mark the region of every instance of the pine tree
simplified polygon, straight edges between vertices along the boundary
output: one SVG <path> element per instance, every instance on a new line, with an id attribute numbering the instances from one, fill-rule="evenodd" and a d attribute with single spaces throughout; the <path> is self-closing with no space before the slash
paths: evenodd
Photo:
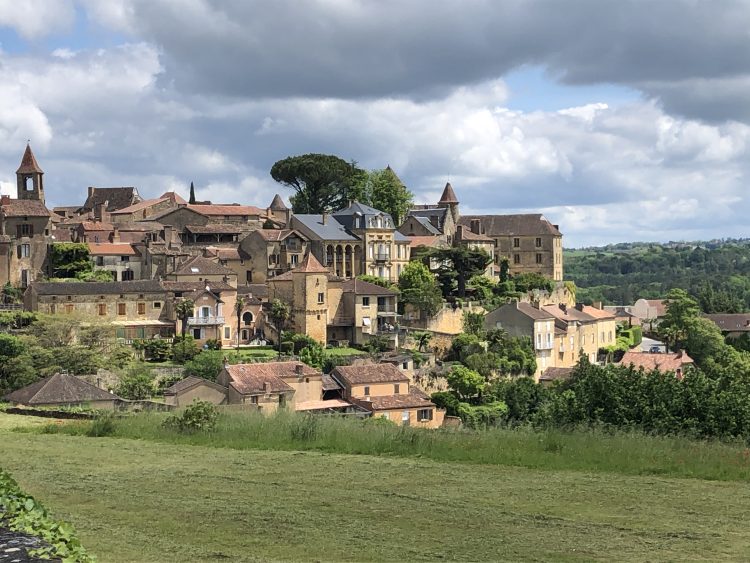
<path id="1" fill-rule="evenodd" d="M 192 181 L 191 180 L 190 189 L 189 204 L 195 204 L 196 202 L 194 185 Z"/>

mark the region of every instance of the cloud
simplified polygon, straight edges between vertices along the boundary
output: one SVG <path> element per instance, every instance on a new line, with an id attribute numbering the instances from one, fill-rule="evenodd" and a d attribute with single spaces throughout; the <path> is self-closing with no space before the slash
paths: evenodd
<path id="1" fill-rule="evenodd" d="M 746 95 L 750 71 L 747 30 L 750 26 L 750 7 L 743 1 L 670 0 L 645 7 L 640 0 L 559 2 L 554 0 L 453 2 L 446 0 L 354 0 L 298 2 L 294 0 L 190 0 L 155 2 L 148 0 L 119 0 L 107 8 L 88 2 L 90 16 L 119 30 L 126 30 L 162 48 L 165 56 L 165 80 L 173 81 L 179 90 L 245 98 L 313 97 L 322 98 L 442 97 L 452 88 L 497 79 L 510 70 L 526 64 L 545 66 L 552 77 L 567 84 L 617 84 L 635 88 L 660 101 L 668 112 L 709 120 L 750 120 L 750 100 Z"/>
<path id="2" fill-rule="evenodd" d="M 67 31 L 72 27 L 75 19 L 75 11 L 72 0 L 56 0 L 52 2 L 48 0 L 0 0 L 0 26 L 13 28 L 18 34 L 27 39 L 38 39 L 52 33 Z"/>

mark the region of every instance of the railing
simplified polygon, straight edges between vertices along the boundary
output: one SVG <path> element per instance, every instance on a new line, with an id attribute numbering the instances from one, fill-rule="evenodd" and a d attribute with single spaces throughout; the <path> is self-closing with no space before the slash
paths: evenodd
<path id="1" fill-rule="evenodd" d="M 224 317 L 220 316 L 211 316 L 205 317 L 202 316 L 198 317 L 188 317 L 188 325 L 223 325 L 225 321 Z"/>
<path id="2" fill-rule="evenodd" d="M 23 310 L 23 304 L 22 304 L 0 303 L 0 311 L 17 310 Z"/>
<path id="3" fill-rule="evenodd" d="M 384 253 L 376 252 L 378 253 L 374 253 L 374 260 L 377 262 L 383 262 L 390 261 L 391 257 L 390 253 Z"/>
<path id="4" fill-rule="evenodd" d="M 393 306 L 383 305 L 379 305 L 377 308 L 377 312 L 380 313 L 390 313 L 395 314 L 397 309 Z"/>

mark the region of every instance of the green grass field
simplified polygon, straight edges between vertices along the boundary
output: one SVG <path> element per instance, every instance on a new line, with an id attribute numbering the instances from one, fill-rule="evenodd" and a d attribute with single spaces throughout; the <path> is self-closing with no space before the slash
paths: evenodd
<path id="1" fill-rule="evenodd" d="M 750 491 L 743 473 L 735 473 L 733 481 L 627 474 L 602 470 L 561 469 L 550 460 L 576 457 L 575 447 L 593 446 L 596 436 L 557 437 L 551 452 L 543 437 L 536 449 L 522 431 L 516 437 L 517 461 L 534 460 L 547 469 L 476 463 L 440 461 L 419 457 L 352 455 L 314 451 L 276 451 L 225 446 L 219 440 L 210 445 L 158 442 L 152 436 L 142 440 L 13 432 L 12 415 L 0 415 L 0 464 L 11 472 L 24 489 L 46 505 L 56 517 L 73 522 L 84 545 L 103 562 L 226 561 L 477 560 L 544 561 L 742 560 L 750 553 L 750 533 L 745 524 Z M 637 457 L 654 471 L 670 472 L 665 452 L 682 456 L 675 442 L 646 442 Z M 694 456 L 710 458 L 725 449 L 743 456 L 741 448 L 693 443 Z M 634 450 L 635 435 L 611 443 L 599 435 L 602 446 L 595 455 L 624 448 Z M 35 424 L 28 416 L 22 424 Z"/>

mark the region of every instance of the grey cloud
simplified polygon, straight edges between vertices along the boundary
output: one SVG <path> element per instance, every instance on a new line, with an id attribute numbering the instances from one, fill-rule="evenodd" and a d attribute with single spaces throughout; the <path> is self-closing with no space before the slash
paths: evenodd
<path id="1" fill-rule="evenodd" d="M 175 81 L 178 90 L 236 97 L 273 98 L 294 96 L 347 98 L 412 97 L 442 97 L 452 88 L 498 77 L 522 64 L 544 65 L 555 79 L 571 84 L 614 83 L 637 88 L 663 102 L 667 111 L 708 119 L 748 119 L 750 104 L 743 88 L 728 88 L 717 94 L 714 87 L 750 74 L 750 5 L 740 0 L 709 1 L 675 0 L 645 3 L 639 0 L 559 2 L 555 0 L 515 1 L 358 0 L 303 2 L 294 1 L 196 0 L 172 3 L 131 0 L 128 27 L 164 49 L 165 81 Z M 705 81 L 705 89 L 677 88 L 672 85 L 698 79 Z"/>

